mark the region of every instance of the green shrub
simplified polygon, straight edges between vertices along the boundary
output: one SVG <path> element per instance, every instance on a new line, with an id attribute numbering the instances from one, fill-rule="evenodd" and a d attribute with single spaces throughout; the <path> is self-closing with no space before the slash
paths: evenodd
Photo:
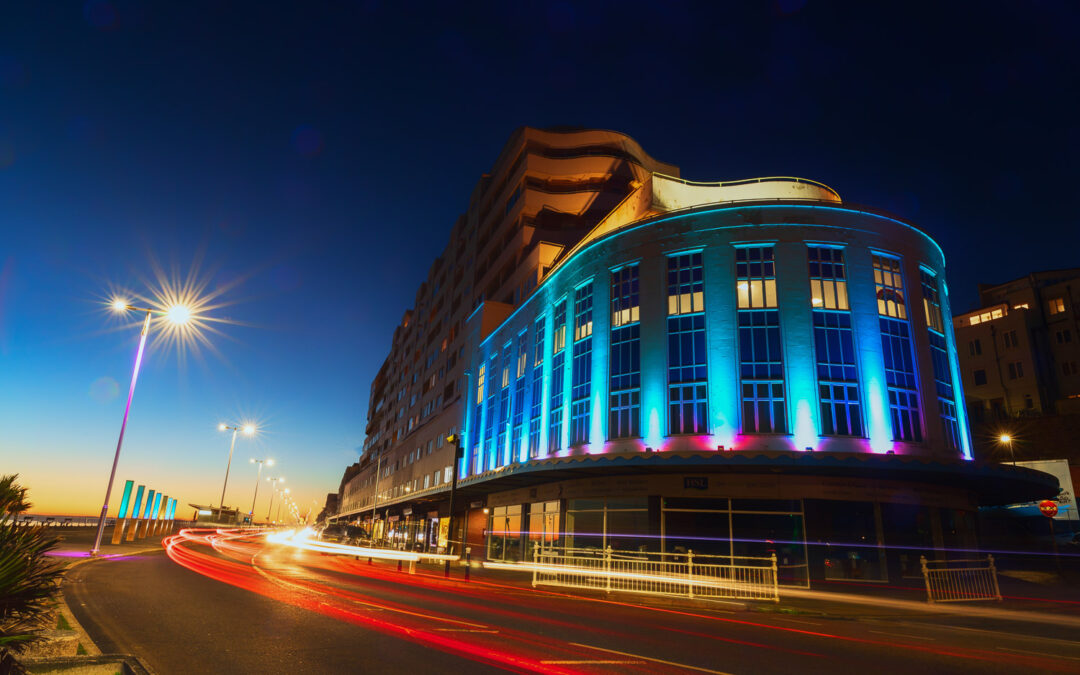
<path id="1" fill-rule="evenodd" d="M 0 476 L 0 648 L 17 649 L 36 638 L 32 632 L 43 627 L 42 622 L 54 604 L 63 570 L 62 565 L 46 554 L 57 546 L 58 539 L 44 526 L 18 523 L 18 516 L 32 506 L 26 499 L 26 490 L 16 482 L 17 475 Z"/>

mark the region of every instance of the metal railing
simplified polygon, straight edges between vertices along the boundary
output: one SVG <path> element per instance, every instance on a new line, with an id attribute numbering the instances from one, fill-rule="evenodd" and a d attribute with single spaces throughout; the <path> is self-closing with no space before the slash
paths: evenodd
<path id="1" fill-rule="evenodd" d="M 938 560 L 928 561 L 925 556 L 920 556 L 920 561 L 927 592 L 928 603 L 993 600 L 1002 601 L 993 556 L 989 555 L 984 559 Z"/>
<path id="2" fill-rule="evenodd" d="M 685 553 L 663 553 L 573 548 L 542 548 L 538 542 L 533 551 L 533 586 L 545 585 L 681 597 L 779 601 L 776 557 L 722 556 L 699 555 L 689 551 Z"/>

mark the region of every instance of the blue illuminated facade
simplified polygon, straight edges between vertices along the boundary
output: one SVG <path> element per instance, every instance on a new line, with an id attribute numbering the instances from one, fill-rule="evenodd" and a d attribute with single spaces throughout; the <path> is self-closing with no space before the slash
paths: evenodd
<path id="1" fill-rule="evenodd" d="M 464 479 L 508 463 L 562 456 L 681 451 L 767 451 L 868 453 L 970 458 L 970 438 L 954 376 L 957 367 L 941 250 L 927 235 L 900 221 L 867 210 L 834 205 L 733 203 L 707 206 L 636 222 L 589 242 L 560 263 L 528 299 L 472 351 L 472 369 L 499 364 L 502 387 L 487 388 L 475 407 L 486 443 L 467 442 L 461 468 Z M 516 386 L 505 376 L 512 350 L 518 357 Z M 522 360 L 526 344 L 533 344 L 531 385 Z M 515 453 L 499 453 L 507 433 L 513 433 Z M 530 411 L 530 440 L 523 447 L 525 410 Z M 553 316 L 554 339 L 546 340 L 546 316 Z M 506 413 L 513 398 L 514 419 Z"/>

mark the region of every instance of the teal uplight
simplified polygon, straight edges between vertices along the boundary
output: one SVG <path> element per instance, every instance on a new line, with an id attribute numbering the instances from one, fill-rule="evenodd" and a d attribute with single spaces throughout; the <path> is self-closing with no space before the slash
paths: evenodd
<path id="1" fill-rule="evenodd" d="M 150 512 L 150 518 L 156 521 L 158 517 L 161 500 L 163 496 L 160 492 L 154 497 L 153 506 Z"/>
<path id="2" fill-rule="evenodd" d="M 126 480 L 119 508 L 118 517 L 124 520 L 127 516 L 130 499 L 133 486 L 133 480 Z"/>
<path id="3" fill-rule="evenodd" d="M 663 440 L 664 428 L 662 412 L 663 408 L 655 405 L 649 408 L 648 426 L 645 438 L 646 445 L 658 450 Z"/>
<path id="4" fill-rule="evenodd" d="M 153 501 L 155 497 L 155 490 L 152 489 L 148 492 L 142 516 L 143 520 L 149 518 L 150 513 Z"/>
<path id="5" fill-rule="evenodd" d="M 796 419 L 794 433 L 794 439 L 797 450 L 802 450 L 806 448 L 815 448 L 819 440 L 815 424 L 812 413 L 812 408 L 811 403 L 807 400 L 803 399 L 798 401 L 796 408 Z"/>
<path id="6" fill-rule="evenodd" d="M 131 517 L 138 519 L 142 503 L 145 487 L 144 485 L 139 485 L 136 492 L 136 495 L 133 507 L 131 511 Z"/>
<path id="7" fill-rule="evenodd" d="M 877 378 L 871 378 L 867 383 L 866 389 L 869 412 L 869 436 L 871 449 L 877 453 L 884 453 L 892 449 L 893 444 L 891 439 L 890 426 L 885 400 L 885 389 Z"/>

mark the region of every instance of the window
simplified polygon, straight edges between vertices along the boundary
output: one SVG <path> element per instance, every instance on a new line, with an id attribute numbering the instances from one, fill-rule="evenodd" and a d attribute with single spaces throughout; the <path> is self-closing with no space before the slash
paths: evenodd
<path id="1" fill-rule="evenodd" d="M 593 298 L 592 285 L 589 284 L 575 290 L 574 309 L 575 341 L 573 345 L 572 363 L 570 441 L 570 446 L 588 443 L 590 432 L 591 411 L 592 331 L 592 308 Z"/>
<path id="2" fill-rule="evenodd" d="M 668 257 L 668 315 L 672 316 L 700 312 L 704 311 L 703 302 L 703 273 L 702 254 L 699 252 Z"/>
<path id="3" fill-rule="evenodd" d="M 741 388 L 743 400 L 743 431 L 747 433 L 786 433 L 786 423 L 784 399 L 783 368 L 778 310 L 740 310 L 738 314 L 739 348 Z"/>
<path id="4" fill-rule="evenodd" d="M 937 280 L 933 274 L 922 268 L 920 274 L 924 311 L 928 329 L 944 334 L 942 314 L 938 289 Z"/>
<path id="5" fill-rule="evenodd" d="M 553 453 L 561 450 L 564 409 L 565 345 L 567 302 L 564 300 L 556 305 L 553 317 L 553 350 L 551 380 L 551 402 L 549 422 L 548 452 Z"/>
<path id="6" fill-rule="evenodd" d="M 592 311 L 593 297 L 591 284 L 588 284 L 575 291 L 574 312 L 574 338 L 575 342 L 591 336 L 593 321 Z"/>
<path id="7" fill-rule="evenodd" d="M 969 352 L 971 356 L 981 355 L 981 343 L 979 339 L 975 339 L 970 341 L 969 342 Z"/>
<path id="8" fill-rule="evenodd" d="M 541 318 L 534 323 L 534 363 L 532 372 L 530 421 L 529 426 L 528 455 L 531 459 L 539 456 L 542 407 L 543 381 L 544 333 L 546 323 L 545 319 Z"/>
<path id="9" fill-rule="evenodd" d="M 1065 312 L 1064 298 L 1053 298 L 1047 303 L 1050 316 Z"/>
<path id="10" fill-rule="evenodd" d="M 1071 343 L 1071 331 L 1067 329 L 1056 332 L 1056 339 L 1059 344 Z"/>
<path id="11" fill-rule="evenodd" d="M 944 336 L 936 331 L 929 331 L 932 363 L 933 367 L 944 441 L 948 449 L 956 450 L 960 449 L 960 430 L 956 410 L 956 402 L 952 380 L 952 375 Z"/>
<path id="12" fill-rule="evenodd" d="M 863 435 L 860 402 L 858 392 L 854 340 L 850 313 L 815 310 L 813 314 L 816 365 L 819 387 L 819 399 L 822 423 L 822 433 L 826 435 L 848 435 L 859 436 Z"/>
<path id="13" fill-rule="evenodd" d="M 775 270 L 772 245 L 740 248 L 736 249 L 736 260 L 738 303 L 739 309 L 777 308 Z"/>
<path id="14" fill-rule="evenodd" d="M 608 430 L 610 439 L 640 437 L 640 334 L 638 290 L 638 265 L 632 265 L 612 274 L 612 329 L 611 333 L 609 413 Z"/>
<path id="15" fill-rule="evenodd" d="M 708 434 L 707 397 L 707 376 L 703 295 L 703 274 L 701 253 L 672 256 L 668 258 L 668 292 L 669 314 L 667 321 L 668 337 L 668 364 L 669 434 Z"/>
<path id="16" fill-rule="evenodd" d="M 974 384 L 977 386 L 981 386 L 987 384 L 986 372 L 984 369 L 974 370 L 973 374 Z"/>
<path id="17" fill-rule="evenodd" d="M 510 383 L 509 376 L 513 357 L 510 343 L 502 349 L 501 365 L 502 369 L 502 379 L 499 396 L 497 424 L 497 441 L 490 458 L 489 465 L 501 466 L 508 463 L 507 433 L 510 420 Z"/>
<path id="18" fill-rule="evenodd" d="M 808 259 L 812 307 L 816 309 L 849 310 L 846 282 L 845 268 L 842 249 L 826 247 L 818 247 L 810 246 L 808 250 Z"/>
<path id="19" fill-rule="evenodd" d="M 878 254 L 873 254 L 872 258 L 879 315 L 906 320 L 907 313 L 900 262 L 898 259 Z"/>
<path id="20" fill-rule="evenodd" d="M 485 380 L 485 364 L 482 363 L 478 368 L 476 403 L 478 404 L 483 401 L 483 396 Z"/>
<path id="21" fill-rule="evenodd" d="M 511 443 L 509 453 L 509 462 L 516 461 L 520 456 L 522 448 L 522 441 L 525 430 L 525 411 L 526 373 L 528 357 L 528 340 L 527 331 L 522 331 L 519 335 L 517 341 L 517 366 L 513 397 L 511 427 Z"/>
<path id="22" fill-rule="evenodd" d="M 612 301 L 612 327 L 618 327 L 639 321 L 639 265 L 632 265 L 612 273 L 611 295 Z"/>
<path id="23" fill-rule="evenodd" d="M 1010 362 L 1007 367 L 1009 379 L 1011 380 L 1023 377 L 1023 373 L 1022 362 L 1018 361 L 1014 362 Z"/>
<path id="24" fill-rule="evenodd" d="M 1002 333 L 1003 343 L 1005 349 L 1012 349 L 1017 347 L 1017 335 L 1015 330 L 1011 330 Z"/>
<path id="25" fill-rule="evenodd" d="M 887 382 L 893 423 L 894 440 L 922 442 L 922 433 L 920 421 L 914 360 L 908 322 L 885 317 L 879 317 Z"/>

